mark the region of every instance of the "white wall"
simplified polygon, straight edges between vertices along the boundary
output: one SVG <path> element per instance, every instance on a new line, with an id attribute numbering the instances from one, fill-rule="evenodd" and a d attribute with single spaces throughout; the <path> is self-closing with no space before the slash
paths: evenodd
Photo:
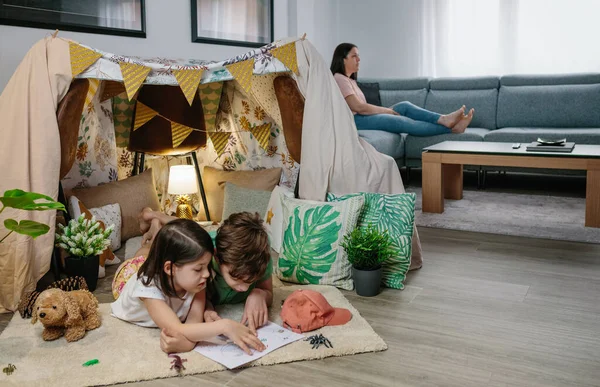
<path id="1" fill-rule="evenodd" d="M 248 51 L 251 48 L 193 43 L 191 41 L 191 8 L 189 0 L 146 0 L 146 39 L 106 35 L 60 31 L 59 36 L 76 40 L 93 47 L 109 52 L 126 55 L 148 57 L 189 58 L 211 60 L 222 60 Z M 31 46 L 48 34 L 54 32 L 48 30 L 0 25 L 0 92 L 2 91 L 20 62 Z M 275 40 L 288 36 L 288 0 L 274 0 L 274 26 Z"/>
<path id="2" fill-rule="evenodd" d="M 339 37 L 339 43 L 344 42 L 352 43 L 358 46 L 361 59 L 359 77 L 397 77 L 404 78 L 419 76 L 420 47 L 421 1 L 411 0 L 339 0 L 339 24 L 337 33 Z"/>

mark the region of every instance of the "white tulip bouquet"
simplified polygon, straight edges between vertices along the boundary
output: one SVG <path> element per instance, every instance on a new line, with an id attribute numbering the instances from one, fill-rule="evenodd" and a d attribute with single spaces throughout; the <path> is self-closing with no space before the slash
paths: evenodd
<path id="1" fill-rule="evenodd" d="M 61 232 L 56 234 L 56 246 L 62 248 L 66 251 L 73 257 L 90 257 L 101 254 L 110 244 L 109 236 L 114 229 L 114 225 L 111 225 L 102 231 L 100 224 L 93 216 L 91 220 L 85 218 L 83 214 L 77 220 L 72 219 L 66 227 L 59 223 L 59 228 Z"/>

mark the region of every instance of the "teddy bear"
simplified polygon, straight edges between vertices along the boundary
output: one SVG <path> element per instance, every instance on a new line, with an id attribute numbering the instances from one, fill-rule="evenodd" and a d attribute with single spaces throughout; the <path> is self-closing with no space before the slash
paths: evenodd
<path id="1" fill-rule="evenodd" d="M 40 294 L 37 299 L 35 305 L 32 318 L 32 324 L 34 324 L 39 320 L 44 327 L 42 334 L 43 340 L 48 341 L 57 339 L 64 335 L 68 342 L 76 341 L 80 339 L 85 335 L 86 331 L 95 329 L 101 325 L 101 318 L 98 312 L 98 302 L 95 296 L 87 290 L 65 291 L 58 289 L 47 289 Z"/>

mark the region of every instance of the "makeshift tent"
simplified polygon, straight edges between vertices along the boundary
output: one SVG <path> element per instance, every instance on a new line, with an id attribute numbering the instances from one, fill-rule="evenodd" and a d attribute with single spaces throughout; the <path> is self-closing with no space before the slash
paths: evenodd
<path id="1" fill-rule="evenodd" d="M 39 192 L 57 199 L 61 164 L 61 142 L 65 159 L 66 143 L 71 142 L 75 163 L 62 182 L 65 188 L 95 185 L 127 176 L 131 168 L 131 156 L 126 150 L 128 134 L 151 120 L 163 120 L 171 130 L 172 147 L 182 146 L 192 132 L 205 130 L 208 135 L 207 147 L 196 151 L 201 164 L 229 170 L 238 170 L 283 167 L 282 183 L 295 186 L 299 167 L 286 147 L 282 117 L 274 87 L 274 79 L 285 73 L 293 79 L 305 100 L 302 112 L 299 198 L 324 200 L 327 191 L 343 194 L 357 192 L 403 193 L 404 189 L 398 169 L 393 159 L 381 154 L 357 135 L 352 115 L 323 59 L 307 39 L 282 40 L 225 61 L 211 62 L 191 60 L 145 59 L 115 55 L 58 37 L 46 37 L 30 50 L 0 96 L 0 162 L 3 168 L 0 191 L 17 188 Z M 55 216 L 54 211 L 30 212 L 5 210 L 0 216 L 0 222 L 7 218 L 35 220 L 51 225 L 51 232 L 34 240 L 14 233 L 0 245 L 0 311 L 15 310 L 22 293 L 34 289 L 36 283 L 49 268 L 53 244 Z M 142 85 L 166 85 L 180 88 L 190 106 L 195 98 L 201 98 L 205 128 L 187 126 L 135 100 Z M 76 145 L 72 138 L 61 139 L 57 117 L 57 108 L 77 78 L 89 80 Z M 156 177 L 159 193 L 166 193 L 166 169 L 162 159 L 146 162 L 155 165 L 159 171 Z M 413 266 L 420 265 L 422 252 L 416 232 L 413 241 Z M 169 195 L 162 195 L 162 206 L 169 207 Z M 131 109 L 138 109 L 133 123 Z"/>

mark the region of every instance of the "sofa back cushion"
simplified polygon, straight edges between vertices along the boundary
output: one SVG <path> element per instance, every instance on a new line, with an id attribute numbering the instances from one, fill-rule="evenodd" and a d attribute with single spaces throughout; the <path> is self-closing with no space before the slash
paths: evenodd
<path id="1" fill-rule="evenodd" d="M 430 85 L 425 104 L 426 109 L 442 114 L 447 114 L 461 107 L 463 104 L 467 106 L 467 109 L 474 108 L 476 113 L 470 126 L 489 129 L 496 129 L 496 109 L 498 94 L 499 79 L 496 77 L 475 77 L 473 78 L 442 78 L 431 80 Z"/>
<path id="2" fill-rule="evenodd" d="M 359 78 L 359 82 L 364 83 L 370 83 L 377 82 L 379 85 L 379 95 L 380 93 L 381 106 L 390 107 L 397 103 L 404 101 L 408 101 L 420 107 L 424 107 L 428 88 L 429 78 L 397 79 L 386 79 L 364 78 Z"/>
<path id="3" fill-rule="evenodd" d="M 501 85 L 499 93 L 497 122 L 498 128 L 509 127 L 548 127 L 573 128 L 600 127 L 600 74 L 574 74 L 572 75 L 542 76 L 506 76 L 501 79 Z"/>

